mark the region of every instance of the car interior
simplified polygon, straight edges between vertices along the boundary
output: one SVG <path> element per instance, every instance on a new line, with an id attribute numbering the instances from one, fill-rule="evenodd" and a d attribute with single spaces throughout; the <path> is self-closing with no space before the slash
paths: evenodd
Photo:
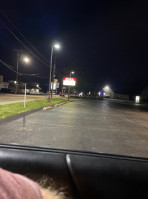
<path id="1" fill-rule="evenodd" d="M 6 144 L 0 144 L 0 167 L 7 170 L 15 173 L 19 173 L 28 177 L 38 182 L 45 176 L 47 180 L 45 186 L 50 186 L 54 189 L 65 192 L 65 198 L 69 198 L 73 199 L 78 198 L 83 199 L 92 198 L 94 199 L 98 198 L 102 199 L 117 198 L 148 198 L 148 193 L 147 189 L 148 185 L 148 159 L 146 158 L 124 156 L 108 154 L 87 152 L 67 150 L 62 150 L 39 147 L 25 146 Z"/>

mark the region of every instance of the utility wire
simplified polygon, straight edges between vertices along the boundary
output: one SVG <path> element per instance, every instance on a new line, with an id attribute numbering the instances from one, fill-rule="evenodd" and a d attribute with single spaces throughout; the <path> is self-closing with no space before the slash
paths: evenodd
<path id="1" fill-rule="evenodd" d="M 39 75 L 46 74 L 44 73 L 30 74 L 19 73 L 19 75 L 32 76 L 36 77 L 40 77 L 44 79 L 45 78 L 41 76 L 37 76 Z M 13 69 L 14 67 L 7 64 L 7 63 L 0 59 L 0 62 L 5 66 L 14 72 L 17 73 L 17 71 Z"/>
<path id="2" fill-rule="evenodd" d="M 13 69 L 13 67 L 7 64 L 3 61 L 0 59 L 0 62 L 8 68 L 14 72 L 17 73 L 16 70 Z"/>
<path id="3" fill-rule="evenodd" d="M 34 47 L 31 43 L 22 33 L 11 21 L 8 17 L 7 15 L 6 17 L 6 15 L 1 9 L 0 12 L 7 20 L 15 29 L 21 36 L 25 39 L 36 52 L 46 61 L 48 62 L 47 58 L 46 58 Z"/>
<path id="4" fill-rule="evenodd" d="M 40 55 L 44 60 L 48 62 L 48 61 L 36 48 L 32 45 L 30 41 L 28 41 L 28 40 L 18 29 L 10 20 L 2 10 L 0 10 L 1 13 L 8 21 L 16 30 L 30 45 L 39 55 L 40 53 Z M 35 57 L 44 64 L 48 66 L 49 68 L 49 64 L 43 61 L 37 56 L 23 43 L 10 29 L 9 27 L 8 29 L 8 25 L 7 27 L 0 19 L 0 23 L 14 36 L 27 50 Z M 62 76 L 59 70 L 57 69 L 56 68 L 56 72 L 59 73 L 60 77 L 61 75 L 60 79 Z"/>
<path id="5" fill-rule="evenodd" d="M 13 35 L 25 48 L 35 57 L 41 62 L 45 65 L 47 65 L 49 68 L 49 64 L 48 64 L 43 61 L 37 56 L 24 44 L 12 31 L 0 20 L 0 23 Z"/>

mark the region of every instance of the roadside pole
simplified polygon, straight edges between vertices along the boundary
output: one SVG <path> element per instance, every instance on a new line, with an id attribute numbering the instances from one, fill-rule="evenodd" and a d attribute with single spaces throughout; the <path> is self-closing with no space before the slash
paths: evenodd
<path id="1" fill-rule="evenodd" d="M 25 87 L 24 96 L 24 109 L 26 106 L 26 85 L 25 83 Z"/>
<path id="2" fill-rule="evenodd" d="M 63 85 L 62 87 L 62 98 L 63 96 Z"/>
<path id="3" fill-rule="evenodd" d="M 53 45 L 51 48 L 51 53 L 50 64 L 50 68 L 49 81 L 49 89 L 48 102 L 52 101 L 51 100 L 51 96 L 52 98 L 51 94 L 52 96 L 51 89 L 51 79 L 52 67 L 52 63 L 53 49 Z"/>
<path id="4" fill-rule="evenodd" d="M 70 97 L 70 86 L 68 86 L 68 101 Z"/>
<path id="5" fill-rule="evenodd" d="M 54 83 L 55 73 L 56 63 L 56 59 L 55 57 L 54 63 L 53 72 L 52 81 L 52 85 L 51 98 L 53 97 L 53 89 Z"/>

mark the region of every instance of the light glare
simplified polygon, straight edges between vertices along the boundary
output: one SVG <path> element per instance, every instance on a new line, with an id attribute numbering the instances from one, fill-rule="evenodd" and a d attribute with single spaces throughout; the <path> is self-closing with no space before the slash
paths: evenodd
<path id="1" fill-rule="evenodd" d="M 106 91 L 109 90 L 109 86 L 106 86 L 105 89 Z"/>
<path id="2" fill-rule="evenodd" d="M 54 47 L 58 49 L 60 48 L 60 45 L 59 44 L 55 44 Z"/>
<path id="3" fill-rule="evenodd" d="M 135 101 L 136 103 L 140 103 L 140 96 L 136 96 Z"/>
<path id="4" fill-rule="evenodd" d="M 26 63 L 30 63 L 28 62 L 30 61 L 28 57 L 25 57 L 24 60 Z"/>

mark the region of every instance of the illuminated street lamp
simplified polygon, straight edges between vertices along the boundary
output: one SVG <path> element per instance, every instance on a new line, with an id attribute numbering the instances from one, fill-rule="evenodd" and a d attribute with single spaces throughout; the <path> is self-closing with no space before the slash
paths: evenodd
<path id="1" fill-rule="evenodd" d="M 53 57 L 54 47 L 56 49 L 60 49 L 60 45 L 59 44 L 55 44 L 51 46 L 51 51 L 50 64 L 50 68 L 49 81 L 49 92 L 48 101 L 49 103 L 52 97 L 52 92 L 50 92 L 51 86 L 51 80 L 52 66 L 52 61 Z M 51 96 L 50 97 L 50 95 L 51 95 Z"/>
<path id="2" fill-rule="evenodd" d="M 25 57 L 24 60 L 24 62 L 29 63 L 30 61 L 31 60 L 27 57 Z"/>
<path id="3" fill-rule="evenodd" d="M 19 66 L 20 54 L 24 52 L 21 50 L 15 50 L 17 53 L 17 65 L 16 78 L 16 82 L 15 80 L 16 84 L 15 82 L 16 86 L 15 92 L 17 95 L 17 90 L 18 76 L 18 70 Z M 28 57 L 24 57 L 24 61 L 25 63 L 29 63 L 30 61 Z"/>
<path id="4" fill-rule="evenodd" d="M 37 88 L 39 87 L 38 83 L 37 86 L 36 84 Z"/>
<path id="5" fill-rule="evenodd" d="M 74 74 L 74 71 L 71 71 L 70 73 L 70 77 L 71 79 L 71 74 Z"/>
<path id="6" fill-rule="evenodd" d="M 105 86 L 104 90 L 105 88 L 105 91 L 107 91 L 109 90 L 109 86 Z"/>
<path id="7" fill-rule="evenodd" d="M 54 46 L 56 49 L 60 49 L 60 45 L 59 44 L 55 44 Z"/>
<path id="8" fill-rule="evenodd" d="M 70 85 L 68 88 L 68 99 L 69 101 L 70 91 Z M 70 73 L 70 77 L 71 79 L 71 75 L 74 74 L 74 71 L 71 71 Z"/>

